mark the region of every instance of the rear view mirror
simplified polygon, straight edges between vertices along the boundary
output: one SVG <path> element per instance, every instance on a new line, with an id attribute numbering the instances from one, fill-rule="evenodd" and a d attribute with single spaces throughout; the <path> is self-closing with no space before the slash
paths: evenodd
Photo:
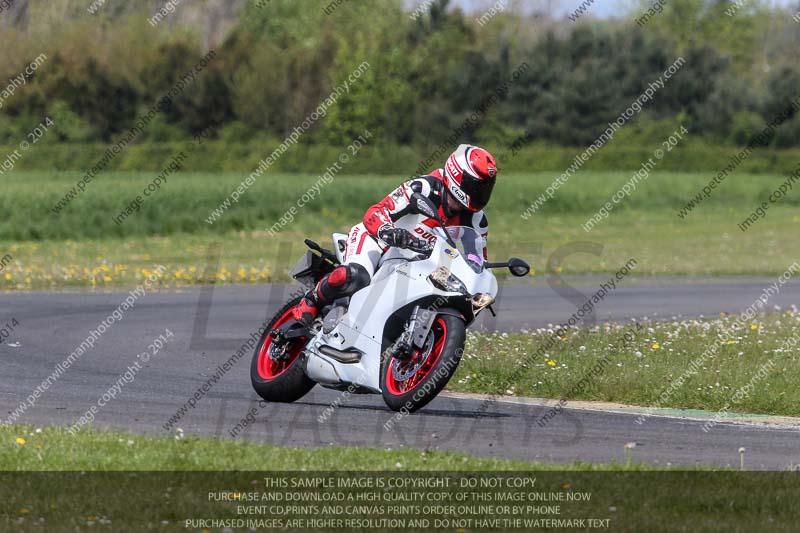
<path id="1" fill-rule="evenodd" d="M 421 214 L 434 219 L 439 220 L 438 210 L 431 200 L 418 193 L 413 193 L 410 199 L 410 209 L 413 214 Z"/>
<path id="2" fill-rule="evenodd" d="M 530 270 L 530 266 L 524 261 L 520 259 L 516 258 L 511 258 L 508 262 L 508 266 L 509 270 L 513 276 L 518 277 L 523 277 L 529 274 Z"/>

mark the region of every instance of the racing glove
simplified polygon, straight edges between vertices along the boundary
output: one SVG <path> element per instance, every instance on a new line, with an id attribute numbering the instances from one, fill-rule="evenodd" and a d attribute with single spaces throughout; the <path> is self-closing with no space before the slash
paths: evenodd
<path id="1" fill-rule="evenodd" d="M 405 229 L 386 226 L 383 227 L 378 230 L 378 237 L 391 247 L 406 248 L 413 238 L 410 232 Z"/>

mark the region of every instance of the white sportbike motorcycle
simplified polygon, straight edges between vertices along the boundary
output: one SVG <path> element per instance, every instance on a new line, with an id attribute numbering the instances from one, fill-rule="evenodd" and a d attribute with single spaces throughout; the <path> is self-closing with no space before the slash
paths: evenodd
<path id="1" fill-rule="evenodd" d="M 463 351 L 467 328 L 485 308 L 490 308 L 497 294 L 497 281 L 490 269 L 508 267 L 514 276 L 526 276 L 530 269 L 526 262 L 515 258 L 503 263 L 487 263 L 483 261 L 484 240 L 471 227 L 444 227 L 433 204 L 416 193 L 412 199 L 413 214 L 438 221 L 438 227 L 422 233 L 426 238 L 414 238 L 406 249 L 392 248 L 382 256 L 370 285 L 325 307 L 311 326 L 305 327 L 293 318 L 292 309 L 302 297 L 297 296 L 288 301 L 269 322 L 253 356 L 251 378 L 254 389 L 265 401 L 292 402 L 307 394 L 317 383 L 325 387 L 357 393 L 378 393 L 392 410 L 414 411 L 426 405 L 443 389 L 456 370 Z M 312 286 L 342 262 L 346 234 L 333 234 L 335 254 L 308 240 L 306 244 L 320 255 L 308 250 L 290 274 L 306 286 Z"/>

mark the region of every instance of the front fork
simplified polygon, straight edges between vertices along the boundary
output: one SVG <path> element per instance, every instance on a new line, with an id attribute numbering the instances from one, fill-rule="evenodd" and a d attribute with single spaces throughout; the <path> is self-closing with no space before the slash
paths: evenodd
<path id="1" fill-rule="evenodd" d="M 429 308 L 422 309 L 417 305 L 413 309 L 408 321 L 406 323 L 403 331 L 396 341 L 389 348 L 389 355 L 400 360 L 405 360 L 409 358 L 413 347 L 420 349 L 424 346 L 425 341 L 429 333 L 437 313 Z"/>

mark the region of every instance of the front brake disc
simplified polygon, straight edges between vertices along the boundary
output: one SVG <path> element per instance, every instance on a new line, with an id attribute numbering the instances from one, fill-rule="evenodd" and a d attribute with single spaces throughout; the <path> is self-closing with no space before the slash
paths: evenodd
<path id="1" fill-rule="evenodd" d="M 424 344 L 417 354 L 407 361 L 393 360 L 392 371 L 394 379 L 399 382 L 407 380 L 414 376 L 427 360 L 432 351 L 434 340 L 433 332 L 431 332 L 426 339 Z"/>

